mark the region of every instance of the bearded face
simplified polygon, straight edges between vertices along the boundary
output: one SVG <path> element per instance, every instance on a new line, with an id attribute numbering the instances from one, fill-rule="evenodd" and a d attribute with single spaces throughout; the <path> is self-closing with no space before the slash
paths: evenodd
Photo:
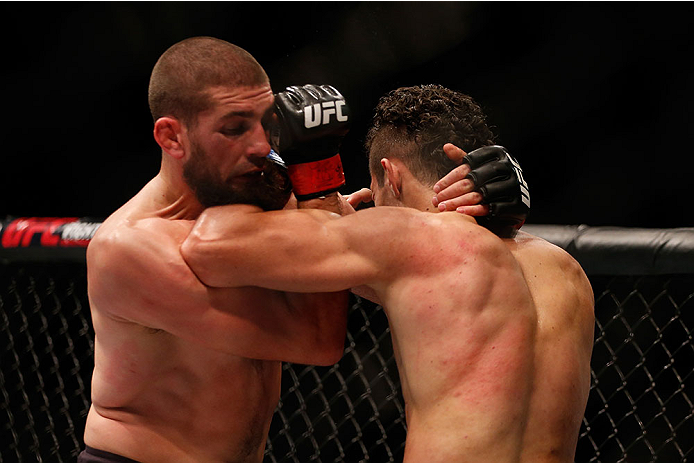
<path id="1" fill-rule="evenodd" d="M 183 166 L 183 175 L 186 182 L 192 190 L 201 204 L 206 208 L 216 206 L 234 204 L 249 204 L 258 206 L 267 211 L 282 209 L 291 195 L 291 184 L 285 167 L 267 158 L 258 158 L 252 162 L 263 171 L 237 176 L 231 175 L 225 178 L 210 165 L 204 150 L 198 143 L 192 142 L 191 147 L 191 156 L 188 162 Z"/>

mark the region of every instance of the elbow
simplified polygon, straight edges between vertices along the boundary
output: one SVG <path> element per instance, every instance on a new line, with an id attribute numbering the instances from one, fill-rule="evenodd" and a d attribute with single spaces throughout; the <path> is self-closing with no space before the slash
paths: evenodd
<path id="1" fill-rule="evenodd" d="M 215 280 L 215 276 L 213 258 L 213 253 L 210 252 L 208 244 L 194 229 L 183 242 L 180 247 L 180 253 L 184 261 L 201 282 L 207 286 L 214 287 L 220 283 Z"/>
<path id="2" fill-rule="evenodd" d="M 335 364 L 340 361 L 344 354 L 344 338 L 336 349 L 333 349 L 330 356 L 326 357 L 326 363 L 322 366 L 330 366 Z"/>
<path id="3" fill-rule="evenodd" d="M 346 331 L 346 325 L 345 329 L 335 333 L 324 343 L 325 347 L 325 355 L 323 361 L 320 365 L 325 366 L 329 366 L 338 362 L 343 356 L 345 347 Z"/>
<path id="4" fill-rule="evenodd" d="M 315 366 L 331 366 L 339 362 L 343 355 L 344 351 L 344 343 L 342 343 L 338 349 L 334 348 L 328 348 L 324 345 L 315 346 L 311 352 L 303 350 L 294 353 L 294 355 L 288 355 L 286 351 L 281 356 L 279 360 L 290 363 Z"/>
<path id="5" fill-rule="evenodd" d="M 338 362 L 344 354 L 346 335 L 346 324 L 347 318 L 345 313 L 344 316 L 338 317 L 328 326 L 321 331 L 321 335 L 317 344 L 313 352 L 319 352 L 316 359 L 316 365 L 325 366 L 329 366 Z"/>
<path id="6" fill-rule="evenodd" d="M 320 366 L 331 366 L 337 363 L 342 357 L 344 353 L 346 332 L 341 335 L 325 334 L 315 338 L 309 343 L 305 342 L 293 346 L 295 354 L 292 358 L 284 358 L 283 360 L 292 363 Z"/>
<path id="7" fill-rule="evenodd" d="M 312 341 L 304 345 L 301 353 L 302 359 L 299 363 L 321 366 L 330 366 L 336 364 L 343 357 L 345 348 L 346 332 L 346 316 L 344 320 L 340 320 L 330 327 L 324 327 L 312 336 Z M 305 339 L 309 338 L 308 335 Z"/>
<path id="8" fill-rule="evenodd" d="M 311 364 L 314 364 L 318 366 L 331 366 L 340 361 L 344 353 L 344 337 L 340 339 L 339 345 L 338 343 L 323 344 L 323 345 L 317 347 L 316 355 L 312 359 Z"/>
<path id="9" fill-rule="evenodd" d="M 341 337 L 329 338 L 325 336 L 321 336 L 308 341 L 305 336 L 300 341 L 296 341 L 283 349 L 283 353 L 277 358 L 285 362 L 305 365 L 322 366 L 331 366 L 337 363 L 343 357 L 345 342 L 345 335 Z"/>

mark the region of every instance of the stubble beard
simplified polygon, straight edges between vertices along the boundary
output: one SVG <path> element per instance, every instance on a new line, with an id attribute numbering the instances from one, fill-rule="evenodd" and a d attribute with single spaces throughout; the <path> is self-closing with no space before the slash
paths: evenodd
<path id="1" fill-rule="evenodd" d="M 224 179 L 216 172 L 209 165 L 203 148 L 193 141 L 191 145 L 191 158 L 183 167 L 183 175 L 186 182 L 191 189 L 202 206 L 206 208 L 217 206 L 235 204 L 245 204 L 256 205 L 267 211 L 283 209 L 290 196 L 291 192 L 291 184 L 285 167 L 267 159 L 259 159 L 258 166 L 262 168 L 262 174 L 258 174 L 242 179 L 235 179 L 231 177 Z"/>

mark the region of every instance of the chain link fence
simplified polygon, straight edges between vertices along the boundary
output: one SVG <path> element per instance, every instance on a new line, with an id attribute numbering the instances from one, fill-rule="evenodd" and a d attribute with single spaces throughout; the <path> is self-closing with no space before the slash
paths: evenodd
<path id="1" fill-rule="evenodd" d="M 694 275 L 648 276 L 593 277 L 592 282 L 596 297 L 596 337 L 591 364 L 593 382 L 577 450 L 576 461 L 633 462 L 675 462 L 692 461 L 694 445 L 694 390 L 692 386 L 694 366 L 694 344 L 691 337 L 694 327 Z"/>
<path id="2" fill-rule="evenodd" d="M 689 273 L 661 275 L 590 275 L 596 299 L 595 345 L 592 361 L 592 387 L 577 446 L 576 462 L 670 462 L 691 461 L 694 455 L 694 393 L 691 386 L 694 367 L 694 268 Z M 90 378 L 93 366 L 93 334 L 89 315 L 84 264 L 79 262 L 28 263 L 0 261 L 0 462 L 74 462 L 82 446 L 82 436 L 89 403 Z M 272 422 L 264 462 L 401 462 L 406 432 L 403 401 L 386 317 L 380 307 L 355 297 L 350 314 L 345 353 L 340 363 L 328 368 L 289 364 L 284 365 L 281 401 Z"/>
<path id="3" fill-rule="evenodd" d="M 74 462 L 82 441 L 86 416 L 90 403 L 90 382 L 93 366 L 93 333 L 86 292 L 86 273 L 84 264 L 12 264 L 0 265 L 0 462 Z"/>

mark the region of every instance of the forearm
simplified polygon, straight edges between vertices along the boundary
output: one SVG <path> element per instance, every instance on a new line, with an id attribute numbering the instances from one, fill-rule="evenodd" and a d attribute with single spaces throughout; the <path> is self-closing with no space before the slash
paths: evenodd
<path id="1" fill-rule="evenodd" d="M 385 252 L 377 240 L 385 233 L 380 231 L 377 223 L 360 219 L 359 213 L 342 216 L 322 210 L 279 211 L 260 213 L 234 206 L 208 209 L 199 219 L 193 231 L 182 245 L 181 252 L 190 267 L 206 286 L 217 287 L 258 286 L 276 290 L 307 293 L 339 291 L 365 284 L 382 275 L 381 268 L 373 260 L 374 255 Z"/>
<path id="2" fill-rule="evenodd" d="M 248 286 L 259 286 L 277 290 L 299 292 L 337 291 L 349 288 L 336 286 L 326 287 L 317 283 L 314 278 L 303 278 L 323 261 L 332 245 L 323 239 L 318 241 L 317 236 L 325 235 L 324 228 L 325 223 L 338 218 L 337 214 L 319 210 L 280 211 L 265 213 L 243 206 L 224 206 L 208 209 L 202 213 L 191 232 L 181 246 L 180 252 L 190 268 L 205 285 L 218 288 Z"/>
<path id="3" fill-rule="evenodd" d="M 330 365 L 338 362 L 343 355 L 346 332 L 349 292 L 345 290 L 337 292 L 317 293 L 285 293 L 289 306 L 296 316 L 303 320 L 303 325 L 310 331 L 301 339 L 306 345 L 302 352 L 306 356 L 297 363 L 320 365 Z M 342 203 L 337 191 L 320 197 L 303 201 L 298 201 L 297 205 L 298 209 L 319 209 L 343 215 Z"/>
<path id="4" fill-rule="evenodd" d="M 346 334 L 347 314 L 349 306 L 349 291 L 344 291 L 327 293 L 285 293 L 286 300 L 295 323 L 301 328 L 302 335 L 296 340 L 301 346 L 301 357 L 295 363 L 322 365 L 330 365 L 336 363 L 342 356 L 344 349 L 344 342 Z"/>
<path id="5" fill-rule="evenodd" d="M 343 210 L 342 203 L 336 191 L 327 195 L 316 198 L 303 201 L 298 201 L 298 209 L 319 209 L 337 213 L 338 214 L 343 215 Z"/>

